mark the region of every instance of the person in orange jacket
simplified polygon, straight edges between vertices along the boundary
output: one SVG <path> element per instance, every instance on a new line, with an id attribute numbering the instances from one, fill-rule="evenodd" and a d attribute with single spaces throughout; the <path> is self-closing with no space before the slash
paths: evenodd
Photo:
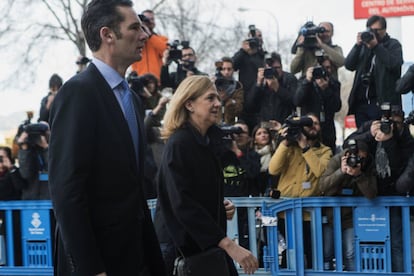
<path id="1" fill-rule="evenodd" d="M 142 51 L 142 59 L 139 61 L 132 64 L 132 70 L 137 72 L 139 76 L 150 73 L 156 76 L 159 81 L 160 77 L 160 71 L 162 64 L 162 60 L 163 52 L 167 49 L 168 39 L 167 37 L 158 34 L 154 32 L 155 24 L 154 12 L 151 10 L 145 10 L 139 15 L 142 21 L 147 28 L 148 33 L 149 37 Z"/>

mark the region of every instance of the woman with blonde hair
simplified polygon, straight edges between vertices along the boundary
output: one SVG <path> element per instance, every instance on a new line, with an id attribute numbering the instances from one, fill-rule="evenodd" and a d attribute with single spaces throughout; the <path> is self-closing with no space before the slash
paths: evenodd
<path id="1" fill-rule="evenodd" d="M 164 126 L 161 135 L 166 142 L 158 176 L 158 204 L 155 220 L 155 224 L 168 270 L 171 276 L 173 256 L 169 253 L 176 251 L 187 258 L 215 247 L 220 248 L 225 252 L 229 275 L 238 275 L 231 259 L 239 263 L 248 274 L 254 273 L 258 266 L 257 259 L 247 250 L 238 245 L 226 236 L 226 220 L 234 210 L 228 210 L 227 215 L 225 205 L 230 203 L 223 198 L 223 175 L 217 152 L 222 135 L 220 130 L 215 124 L 221 105 L 216 88 L 211 80 L 205 76 L 190 76 L 183 80 L 172 97 L 169 107 L 164 117 Z"/>

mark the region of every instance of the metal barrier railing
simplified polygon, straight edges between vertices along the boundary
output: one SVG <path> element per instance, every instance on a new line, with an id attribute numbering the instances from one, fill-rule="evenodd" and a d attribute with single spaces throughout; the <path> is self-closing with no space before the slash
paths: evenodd
<path id="1" fill-rule="evenodd" d="M 261 258 L 263 265 L 254 275 L 346 275 L 350 276 L 371 274 L 392 275 L 412 275 L 411 269 L 410 206 L 414 206 L 414 198 L 406 197 L 380 197 L 373 200 L 351 197 L 344 198 L 334 197 L 316 197 L 314 198 L 280 199 L 260 198 L 230 198 L 238 208 L 234 219 L 228 222 L 228 236 L 234 240 L 239 239 L 238 215 L 243 207 L 246 215 L 248 229 L 247 234 L 248 246 L 254 255 Z M 0 267 L 0 275 L 53 275 L 52 256 L 53 232 L 52 228 L 54 224 L 50 201 L 2 201 L 0 205 L 0 213 L 2 217 L 5 237 L 6 263 Z M 390 272 L 389 242 L 385 240 L 383 244 L 368 243 L 369 247 L 365 244 L 356 247 L 356 259 L 365 258 L 370 254 L 374 247 L 380 246 L 383 251 L 383 259 L 388 265 L 384 266 L 385 270 L 374 272 L 364 271 L 362 266 L 357 267 L 358 272 L 342 272 L 341 209 L 344 207 L 350 207 L 354 210 L 360 208 L 373 211 L 386 208 L 396 207 L 401 209 L 403 237 L 403 254 L 404 272 L 398 273 Z M 266 247 L 258 247 L 258 235 L 263 229 L 256 216 L 256 211 L 261 209 L 263 215 L 273 217 L 280 217 L 283 212 L 286 223 L 284 229 L 287 246 L 287 267 L 280 267 L 280 257 L 278 251 L 278 226 L 269 226 L 265 228 L 266 236 Z M 323 264 L 323 239 L 322 228 L 323 222 L 322 215 L 323 209 L 331 209 L 333 213 L 333 224 L 336 271 L 325 271 Z M 303 244 L 304 238 L 303 227 L 304 213 L 308 213 L 311 221 L 312 259 L 312 269 L 305 269 Z M 149 200 L 148 205 L 154 215 L 156 200 Z M 239 275 L 245 275 L 240 268 Z M 389 225 L 385 223 L 388 230 Z"/>

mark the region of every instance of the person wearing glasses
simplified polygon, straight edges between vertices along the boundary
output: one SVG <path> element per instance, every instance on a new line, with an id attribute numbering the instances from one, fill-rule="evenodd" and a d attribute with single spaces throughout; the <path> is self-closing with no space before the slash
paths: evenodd
<path id="1" fill-rule="evenodd" d="M 360 127 L 364 122 L 372 120 L 378 120 L 381 116 L 381 111 L 379 106 L 385 102 L 389 102 L 393 105 L 401 106 L 402 102 L 401 95 L 395 92 L 396 88 L 396 82 L 399 78 L 401 74 L 401 65 L 403 64 L 402 51 L 402 47 L 399 41 L 390 37 L 386 30 L 387 26 L 386 20 L 383 16 L 374 15 L 368 19 L 366 24 L 367 30 L 358 33 L 356 42 L 345 60 L 345 68 L 351 71 L 355 71 L 355 75 L 352 89 L 348 99 L 348 103 L 349 107 L 348 114 L 354 114 L 357 126 Z"/>

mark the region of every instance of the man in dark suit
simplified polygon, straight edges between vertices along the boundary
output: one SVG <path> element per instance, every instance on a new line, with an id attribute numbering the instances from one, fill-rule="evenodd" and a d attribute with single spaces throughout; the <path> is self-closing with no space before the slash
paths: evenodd
<path id="1" fill-rule="evenodd" d="M 142 186 L 144 166 L 145 138 L 140 110 L 140 101 L 125 85 L 124 75 L 129 65 L 141 59 L 141 52 L 148 35 L 143 31 L 141 23 L 129 0 L 93 0 L 86 9 L 81 22 L 83 31 L 88 44 L 93 54 L 93 60 L 86 70 L 76 75 L 62 87 L 53 104 L 50 117 L 51 129 L 49 174 L 50 191 L 57 222 L 57 260 L 55 275 L 85 275 L 114 276 L 123 275 L 156 276 L 165 274 L 164 265 L 148 208 L 145 200 Z"/>

